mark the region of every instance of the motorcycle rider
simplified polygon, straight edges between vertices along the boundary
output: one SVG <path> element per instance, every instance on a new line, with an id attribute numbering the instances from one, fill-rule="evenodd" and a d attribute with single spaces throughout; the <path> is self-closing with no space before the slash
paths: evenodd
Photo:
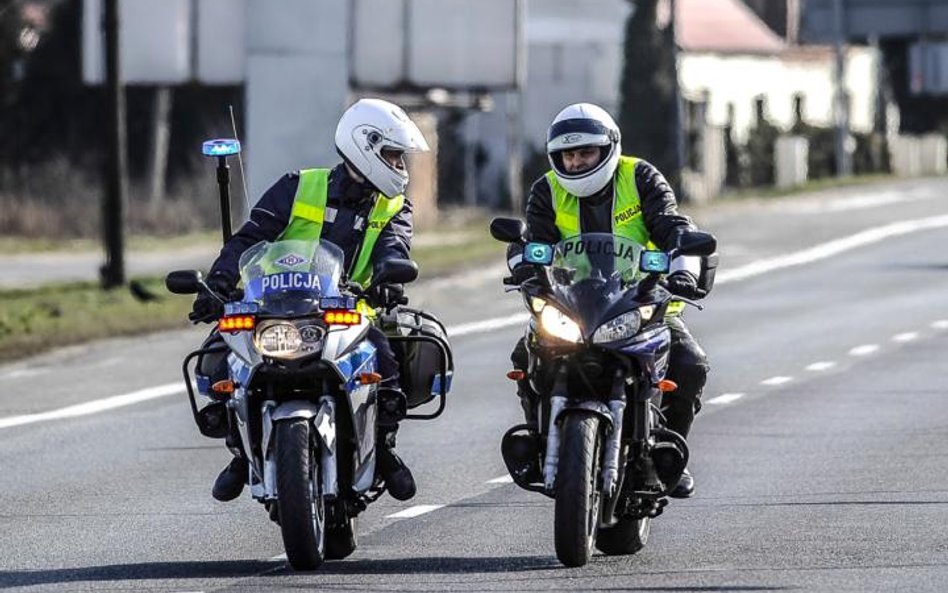
<path id="1" fill-rule="evenodd" d="M 681 233 L 697 230 L 691 220 L 678 212 L 675 195 L 665 178 L 653 165 L 643 160 L 621 154 L 620 131 L 613 119 L 604 109 L 590 103 L 577 103 L 566 107 L 555 117 L 548 131 L 547 150 L 551 170 L 533 183 L 526 206 L 527 240 L 551 244 L 581 233 L 610 233 L 645 244 L 651 242 L 665 252 L 674 248 Z M 678 389 L 664 397 L 663 406 L 668 428 L 686 438 L 698 409 L 709 366 L 705 354 L 681 318 L 682 302 L 671 304 L 665 321 L 672 333 L 667 377 L 678 385 Z M 700 261 L 696 258 L 676 258 L 665 283 L 672 293 L 691 299 L 702 299 L 708 293 L 699 287 Z M 533 413 L 536 396 L 527 378 L 518 381 L 518 392 L 529 423 L 536 423 Z M 687 468 L 670 496 L 681 498 L 692 497 L 695 487 L 693 478 Z M 510 356 L 515 368 L 526 371 L 529 367 L 527 347 L 522 337 Z M 527 266 L 516 267 L 521 263 L 515 246 L 507 255 L 516 280 L 522 280 L 529 271 Z"/>
<path id="2" fill-rule="evenodd" d="M 409 181 L 404 154 L 430 150 L 422 134 L 400 106 L 378 99 L 362 99 L 347 109 L 339 120 L 335 133 L 335 146 L 343 161 L 331 169 L 309 169 L 288 173 L 275 182 L 263 195 L 252 210 L 248 221 L 224 244 L 206 279 L 208 287 L 231 298 L 237 291 L 239 257 L 245 250 L 259 242 L 285 239 L 326 240 L 342 248 L 349 280 L 367 285 L 375 268 L 383 261 L 395 258 L 408 258 L 412 236 L 412 203 L 402 195 Z M 409 469 L 394 451 L 398 417 L 380 410 L 377 455 L 379 472 L 384 479 L 391 495 L 398 500 L 408 500 L 415 495 L 415 483 Z M 239 446 L 232 421 L 227 443 L 235 457 L 216 479 L 212 491 L 214 499 L 225 501 L 237 498 L 248 480 L 248 463 Z M 380 395 L 401 402 L 398 409 L 404 409 L 404 394 L 400 391 L 398 364 L 388 339 L 380 329 L 371 325 L 368 338 L 377 350 L 378 371 L 382 376 Z M 220 305 L 213 297 L 203 294 L 195 300 L 190 318 L 194 321 L 216 319 Z M 400 286 L 384 286 L 373 297 L 373 303 L 385 303 L 401 296 Z M 220 372 L 222 360 L 207 355 L 200 365 L 205 374 Z M 207 342 L 216 339 L 216 331 Z"/>

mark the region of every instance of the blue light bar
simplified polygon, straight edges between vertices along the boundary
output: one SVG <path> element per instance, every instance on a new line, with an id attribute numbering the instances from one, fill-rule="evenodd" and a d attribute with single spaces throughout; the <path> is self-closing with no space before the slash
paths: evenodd
<path id="1" fill-rule="evenodd" d="M 230 156 L 241 152 L 241 148 L 239 140 L 233 139 L 216 139 L 205 141 L 202 146 L 202 151 L 205 156 Z"/>

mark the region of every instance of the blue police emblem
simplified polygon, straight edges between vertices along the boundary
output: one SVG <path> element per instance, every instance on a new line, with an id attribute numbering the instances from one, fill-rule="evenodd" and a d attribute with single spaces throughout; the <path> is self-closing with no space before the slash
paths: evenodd
<path id="1" fill-rule="evenodd" d="M 308 262 L 309 260 L 301 256 L 294 253 L 291 253 L 275 261 L 276 264 L 286 268 L 292 268 Z"/>

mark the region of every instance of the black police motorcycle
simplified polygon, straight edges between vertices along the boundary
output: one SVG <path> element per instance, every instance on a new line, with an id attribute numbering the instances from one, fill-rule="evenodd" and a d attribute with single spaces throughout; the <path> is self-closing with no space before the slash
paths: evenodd
<path id="1" fill-rule="evenodd" d="M 663 393 L 677 388 L 665 378 L 671 337 L 663 318 L 674 299 L 699 306 L 664 290 L 661 280 L 674 256 L 713 256 L 717 243 L 712 235 L 696 231 L 685 234 L 672 252 L 646 250 L 638 243 L 609 234 L 582 234 L 554 245 L 524 242 L 525 226 L 521 220 L 500 218 L 491 222 L 491 233 L 496 240 L 523 245 L 523 259 L 531 272 L 526 279 L 507 277 L 505 283 L 519 290 L 532 317 L 526 332 L 529 368 L 511 371 L 511 379 L 528 378 L 536 398 L 527 414 L 528 422 L 509 429 L 500 446 L 510 474 L 517 486 L 555 499 L 554 541 L 558 559 L 568 567 L 587 564 L 594 546 L 608 555 L 633 554 L 645 546 L 650 530 L 650 520 L 661 513 L 688 462 L 688 445 L 680 435 L 666 428 L 660 408 Z M 713 281 L 713 270 L 702 279 L 707 289 Z"/>
<path id="2" fill-rule="evenodd" d="M 289 563 L 296 569 L 315 569 L 326 559 L 342 559 L 354 551 L 357 544 L 356 517 L 386 491 L 377 471 L 376 434 L 379 420 L 431 419 L 443 411 L 453 372 L 453 359 L 444 328 L 432 315 L 402 306 L 408 301 L 397 297 L 398 306 L 384 308 L 379 316 L 364 300 L 378 285 L 413 281 L 418 268 L 409 260 L 383 261 L 370 288 L 345 281 L 342 250 L 328 241 L 296 241 L 260 242 L 243 253 L 239 264 L 244 294 L 231 302 L 212 291 L 195 270 L 171 272 L 165 281 L 169 291 L 181 294 L 208 293 L 221 301 L 221 315 L 216 326 L 222 340 L 213 340 L 185 358 L 183 370 L 194 419 L 203 435 L 218 439 L 237 432 L 239 438 L 227 444 L 249 464 L 250 496 L 264 505 L 273 521 L 279 523 Z M 400 364 L 402 393 L 379 389 L 376 349 L 365 337 L 372 323 L 386 331 Z M 222 377 L 196 373 L 196 396 L 189 365 L 210 355 L 224 362 Z M 430 414 L 412 414 L 407 411 L 439 398 L 439 406 Z"/>

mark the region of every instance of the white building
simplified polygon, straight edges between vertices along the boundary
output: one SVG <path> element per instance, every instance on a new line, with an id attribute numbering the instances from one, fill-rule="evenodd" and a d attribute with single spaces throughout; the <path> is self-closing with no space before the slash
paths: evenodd
<path id="1" fill-rule="evenodd" d="M 679 82 L 684 100 L 705 103 L 708 124 L 722 127 L 728 123 L 729 111 L 733 111 L 733 141 L 743 143 L 754 124 L 756 99 L 763 98 L 767 117 L 777 127 L 786 130 L 794 123 L 794 99 L 801 96 L 804 120 L 811 125 L 831 127 L 833 123 L 832 109 L 834 61 L 831 47 L 789 45 L 766 26 L 741 0 L 676 0 L 676 37 L 679 48 Z M 528 3 L 526 23 L 527 75 L 522 97 L 525 156 L 543 150 L 547 125 L 561 108 L 576 101 L 596 102 L 616 116 L 618 112 L 625 26 L 632 5 L 626 0 L 536 0 Z M 873 124 L 879 59 L 874 49 L 850 46 L 847 50 L 845 85 L 850 98 L 850 120 L 853 131 L 869 132 Z M 476 141 L 486 144 L 492 160 L 481 174 L 481 186 L 496 187 L 498 177 L 504 175 L 504 105 L 501 101 L 495 113 L 476 116 Z M 668 22 L 671 3 L 666 0 L 659 7 L 659 19 Z M 483 203 L 495 202 L 481 192 Z"/>

